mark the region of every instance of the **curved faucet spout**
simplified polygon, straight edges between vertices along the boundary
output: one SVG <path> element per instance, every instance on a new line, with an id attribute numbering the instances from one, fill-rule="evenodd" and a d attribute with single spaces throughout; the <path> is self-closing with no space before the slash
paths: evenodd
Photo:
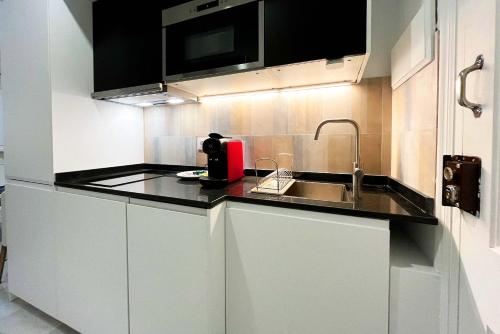
<path id="1" fill-rule="evenodd" d="M 360 166 L 360 129 L 359 125 L 356 121 L 349 119 L 329 119 L 321 122 L 317 127 L 315 135 L 314 140 L 318 140 L 322 127 L 327 124 L 332 123 L 344 123 L 351 124 L 355 129 L 356 134 L 355 157 L 355 161 L 353 164 L 353 195 L 355 199 L 360 199 L 361 188 L 361 184 L 364 174 Z"/>

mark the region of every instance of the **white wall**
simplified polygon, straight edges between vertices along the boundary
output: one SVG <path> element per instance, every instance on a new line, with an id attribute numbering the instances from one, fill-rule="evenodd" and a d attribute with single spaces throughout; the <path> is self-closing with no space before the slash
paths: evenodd
<path id="1" fill-rule="evenodd" d="M 0 1 L 2 30 L 1 35 L 3 91 L 4 95 L 7 175 L 11 178 L 51 184 L 55 173 L 61 172 L 144 162 L 143 109 L 91 100 L 90 95 L 93 90 L 92 11 L 92 2 L 79 0 L 4 0 Z"/>
<path id="2" fill-rule="evenodd" d="M 51 72 L 52 94 L 52 107 L 54 150 L 54 172 L 61 172 L 139 163 L 144 163 L 144 138 L 143 109 L 108 102 L 96 101 L 89 98 L 93 88 L 92 14 L 91 2 L 78 0 L 50 0 L 49 13 L 51 18 L 50 25 Z"/>

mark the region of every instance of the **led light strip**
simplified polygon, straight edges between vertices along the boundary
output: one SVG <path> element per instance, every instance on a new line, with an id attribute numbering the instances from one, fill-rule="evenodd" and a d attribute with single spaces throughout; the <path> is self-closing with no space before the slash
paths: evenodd
<path id="1" fill-rule="evenodd" d="M 225 98 L 230 98 L 245 97 L 259 95 L 275 94 L 293 92 L 305 92 L 315 90 L 321 90 L 330 89 L 338 87 L 344 87 L 356 84 L 352 82 L 341 82 L 343 83 L 317 84 L 319 85 L 300 86 L 294 87 L 280 88 L 264 90 L 259 90 L 246 92 L 234 93 L 215 95 L 210 95 L 204 96 L 200 98 L 200 102 L 207 101 L 214 99 Z"/>

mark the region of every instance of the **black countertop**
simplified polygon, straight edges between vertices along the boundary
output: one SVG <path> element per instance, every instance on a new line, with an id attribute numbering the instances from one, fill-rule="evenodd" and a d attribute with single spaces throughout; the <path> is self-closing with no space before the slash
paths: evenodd
<path id="1" fill-rule="evenodd" d="M 355 202 L 333 202 L 313 200 L 302 198 L 251 193 L 250 191 L 255 185 L 255 177 L 247 176 L 240 181 L 231 184 L 221 189 L 205 189 L 196 181 L 182 181 L 174 175 L 179 171 L 197 169 L 192 167 L 142 164 L 135 165 L 57 174 L 55 185 L 57 186 L 112 194 L 147 200 L 209 209 L 226 200 L 238 202 L 346 215 L 382 219 L 388 219 L 393 223 L 419 223 L 437 225 L 438 221 L 433 215 L 434 199 L 425 196 L 389 177 L 383 176 L 365 176 L 362 199 Z M 295 178 L 299 180 L 348 184 L 352 177 L 348 174 L 296 173 Z M 117 177 L 141 173 L 157 174 L 162 176 L 138 182 L 118 185 L 113 187 L 96 185 L 95 182 Z"/>

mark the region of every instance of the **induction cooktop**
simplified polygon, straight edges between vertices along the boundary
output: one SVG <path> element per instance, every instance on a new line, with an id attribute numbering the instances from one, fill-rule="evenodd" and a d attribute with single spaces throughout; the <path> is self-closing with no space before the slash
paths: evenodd
<path id="1" fill-rule="evenodd" d="M 146 180 L 158 178 L 163 176 L 163 175 L 148 173 L 140 173 L 126 176 L 110 178 L 102 180 L 89 182 L 88 184 L 98 186 L 111 188 L 127 184 L 139 182 Z"/>

